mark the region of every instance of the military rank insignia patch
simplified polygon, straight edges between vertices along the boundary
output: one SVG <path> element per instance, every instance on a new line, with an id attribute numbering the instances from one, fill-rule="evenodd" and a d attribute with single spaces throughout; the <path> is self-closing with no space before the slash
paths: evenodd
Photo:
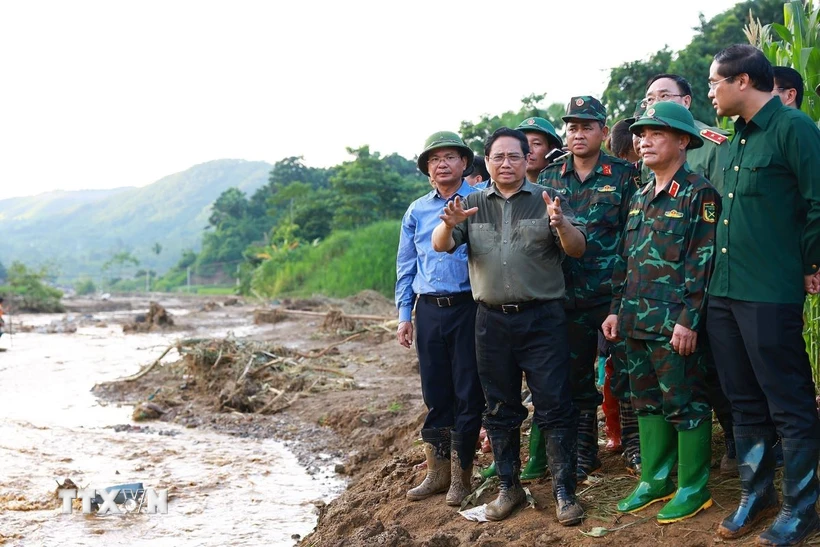
<path id="1" fill-rule="evenodd" d="M 602 166 L 602 170 L 603 174 L 607 176 L 611 176 L 612 174 L 612 166 L 609 164 L 603 164 Z"/>
<path id="2" fill-rule="evenodd" d="M 611 185 L 606 185 L 599 188 L 598 189 L 599 192 L 614 192 L 616 189 L 616 187 Z"/>
<path id="3" fill-rule="evenodd" d="M 669 186 L 668 192 L 672 197 L 676 198 L 680 189 L 680 184 L 673 180 Z"/>
<path id="4" fill-rule="evenodd" d="M 702 208 L 702 213 L 701 215 L 704 221 L 710 223 L 717 223 L 717 208 L 715 202 L 704 202 Z"/>
<path id="5" fill-rule="evenodd" d="M 561 176 L 564 176 L 566 172 L 566 164 L 565 162 L 562 166 L 561 172 Z"/>
<path id="6" fill-rule="evenodd" d="M 678 219 L 683 218 L 684 214 L 681 212 L 674 209 L 669 211 L 665 212 L 665 216 L 669 218 L 671 218 Z"/>
<path id="7" fill-rule="evenodd" d="M 703 129 L 700 133 L 701 136 L 716 144 L 720 145 L 727 140 L 727 137 L 716 132 L 708 129 Z"/>
<path id="8" fill-rule="evenodd" d="M 641 209 L 633 209 L 629 211 L 628 216 L 635 216 L 641 213 Z"/>

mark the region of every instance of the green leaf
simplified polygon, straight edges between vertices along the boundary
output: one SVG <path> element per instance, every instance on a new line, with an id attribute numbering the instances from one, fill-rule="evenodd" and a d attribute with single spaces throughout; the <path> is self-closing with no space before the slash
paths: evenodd
<path id="1" fill-rule="evenodd" d="M 777 23 L 771 23 L 770 28 L 776 32 L 781 39 L 785 42 L 791 42 L 793 36 L 789 29 L 785 26 Z"/>
<path id="2" fill-rule="evenodd" d="M 594 527 L 588 532 L 581 531 L 582 534 L 589 537 L 603 537 L 608 534 L 612 530 L 602 527 Z"/>

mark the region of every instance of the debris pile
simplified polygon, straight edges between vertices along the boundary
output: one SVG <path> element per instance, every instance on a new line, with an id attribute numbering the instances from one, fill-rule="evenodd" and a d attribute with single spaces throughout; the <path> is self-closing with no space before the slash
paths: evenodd
<path id="1" fill-rule="evenodd" d="M 175 325 L 172 317 L 163 306 L 156 302 L 151 301 L 149 305 L 149 309 L 147 314 L 141 314 L 136 317 L 133 322 L 123 323 L 123 333 L 144 332 L 148 332 L 159 329 L 169 327 Z"/>

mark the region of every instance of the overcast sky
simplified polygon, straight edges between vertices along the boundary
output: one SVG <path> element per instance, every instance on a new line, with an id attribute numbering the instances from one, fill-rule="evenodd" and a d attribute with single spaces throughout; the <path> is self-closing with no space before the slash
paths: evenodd
<path id="1" fill-rule="evenodd" d="M 145 185 L 199 163 L 221 158 L 274 161 L 301 154 L 309 166 L 327 167 L 349 159 L 345 148 L 369 144 L 372 150 L 414 157 L 429 134 L 439 130 L 458 130 L 460 121 L 519 108 L 522 96 L 546 92 L 546 103 L 565 102 L 573 95 L 603 93 L 610 67 L 645 57 L 667 45 L 678 51 L 690 42 L 701 11 L 708 19 L 737 3 L 732 0 L 690 0 L 669 6 L 643 1 L 372 1 L 325 2 L 227 1 L 23 1 L 0 3 L 0 199 L 49 191 Z"/>

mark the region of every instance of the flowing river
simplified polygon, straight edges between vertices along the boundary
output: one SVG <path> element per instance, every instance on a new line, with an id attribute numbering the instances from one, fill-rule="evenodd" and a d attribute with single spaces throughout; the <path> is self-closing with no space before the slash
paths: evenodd
<path id="1" fill-rule="evenodd" d="M 130 375 L 155 359 L 170 343 L 191 333 L 123 335 L 120 325 L 81 327 L 73 334 L 16 333 L 0 337 L 0 380 L 0 544 L 15 545 L 95 545 L 106 544 L 183 545 L 292 545 L 314 528 L 317 517 L 314 501 L 328 501 L 340 493 L 345 485 L 331 473 L 332 462 L 318 474 L 309 475 L 283 444 L 274 440 L 257 440 L 186 428 L 166 422 L 131 422 L 132 406 L 108 404 L 97 400 L 90 392 L 94 384 Z M 77 508 L 70 514 L 62 514 L 60 501 L 55 496 L 56 483 L 68 478 L 81 487 L 98 488 L 141 481 L 146 488 L 170 490 L 167 514 L 132 513 L 87 515 Z M 64 315 L 32 316 L 14 316 L 13 323 L 46 324 Z M 229 329 L 209 326 L 206 333 L 198 329 L 195 336 L 225 337 Z M 249 326 L 231 329 L 237 336 L 254 328 Z M 119 312 L 94 314 L 104 321 Z M 174 315 L 184 315 L 186 310 L 174 309 Z"/>

